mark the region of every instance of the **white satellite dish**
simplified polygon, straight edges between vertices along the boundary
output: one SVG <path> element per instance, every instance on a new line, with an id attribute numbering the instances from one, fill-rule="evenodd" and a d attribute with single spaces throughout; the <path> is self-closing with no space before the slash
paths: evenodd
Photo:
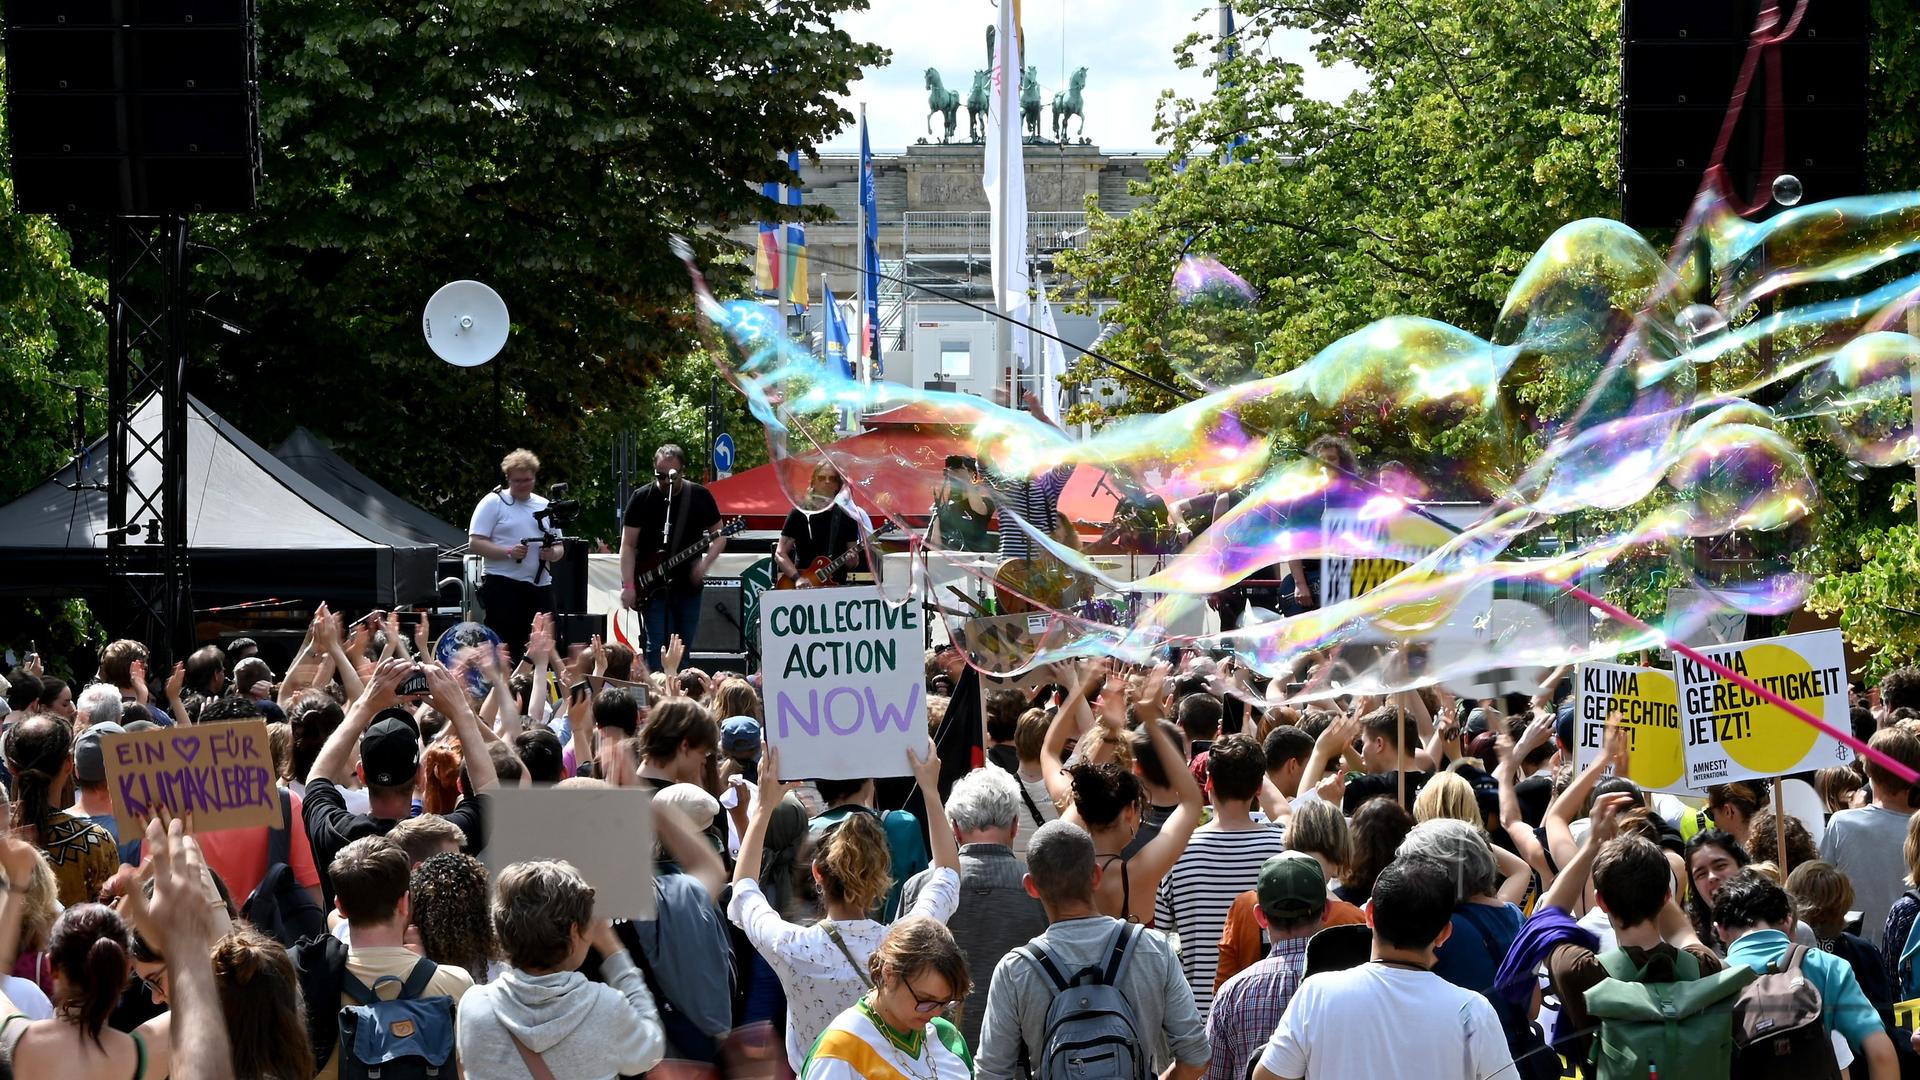
<path id="1" fill-rule="evenodd" d="M 423 314 L 423 330 L 430 347 L 440 358 L 455 366 L 472 367 L 484 364 L 498 354 L 506 342 L 510 325 L 507 307 L 498 293 L 484 283 L 472 280 L 457 280 L 443 286 L 429 299 Z"/>

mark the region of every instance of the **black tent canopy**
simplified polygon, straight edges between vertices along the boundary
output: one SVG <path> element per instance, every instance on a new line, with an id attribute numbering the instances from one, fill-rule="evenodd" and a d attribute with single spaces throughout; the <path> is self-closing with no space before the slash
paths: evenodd
<path id="1" fill-rule="evenodd" d="M 297 428 L 273 450 L 275 456 L 317 486 L 364 517 L 401 536 L 450 551 L 469 542 L 464 530 L 409 502 L 355 468 L 306 427 Z"/>
<path id="2" fill-rule="evenodd" d="M 315 601 L 360 608 L 429 602 L 436 598 L 436 546 L 395 532 L 340 501 L 228 424 L 203 403 L 189 395 L 187 414 L 187 527 L 192 586 L 197 601 L 219 603 L 274 598 Z M 107 588 L 106 500 L 107 444 L 103 437 L 45 482 L 0 508 L 0 559 L 8 571 L 0 577 L 0 596 L 93 595 Z M 157 395 L 141 405 L 132 423 L 143 438 L 157 438 L 161 412 Z"/>

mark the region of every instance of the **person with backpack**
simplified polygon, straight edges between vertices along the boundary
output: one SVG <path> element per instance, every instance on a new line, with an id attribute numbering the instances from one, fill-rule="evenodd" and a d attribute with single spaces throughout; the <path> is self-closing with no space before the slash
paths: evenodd
<path id="1" fill-rule="evenodd" d="M 1662 983 L 1719 973 L 1725 966 L 1714 950 L 1702 943 L 1674 901 L 1675 879 L 1664 851 L 1650 839 L 1618 836 L 1620 817 L 1636 802 L 1630 794 L 1616 793 L 1596 798 L 1587 835 L 1538 903 L 1534 918 L 1585 914 L 1590 881 L 1596 904 L 1605 912 L 1618 948 L 1597 954 L 1597 941 L 1589 935 L 1567 934 L 1546 956 L 1550 987 L 1561 1008 L 1557 1031 L 1573 1033 L 1555 1047 L 1572 1062 L 1587 1062 L 1597 1021 L 1587 1012 L 1586 992 L 1612 975 L 1606 957 L 1639 974 L 1637 981 Z M 1648 1080 L 1644 1067 L 1634 1080 Z"/>
<path id="2" fill-rule="evenodd" d="M 1371 961 L 1348 969 L 1317 974 L 1301 983 L 1252 1074 L 1258 1080 L 1447 1075 L 1476 1080 L 1511 1077 L 1514 1064 L 1500 1020 L 1486 996 L 1454 985 L 1433 973 L 1436 948 L 1451 935 L 1456 892 L 1452 868 L 1421 857 L 1396 859 L 1376 879 L 1369 909 L 1372 930 Z"/>
<path id="3" fill-rule="evenodd" d="M 786 920 L 771 906 L 758 880 L 765 837 L 774 814 L 789 786 L 781 780 L 778 749 L 770 747 L 761 768 L 757 800 L 737 858 L 727 915 L 772 968 L 787 996 L 785 1048 L 790 1066 L 798 1073 L 814 1040 L 869 987 L 868 960 L 886 935 L 886 924 L 871 918 L 876 906 L 892 885 L 888 839 L 875 814 L 853 813 L 818 837 L 812 868 L 827 918 L 808 926 Z M 907 916 L 927 916 L 943 923 L 957 909 L 959 890 L 958 846 L 939 791 L 940 760 L 929 742 L 925 758 L 908 752 L 909 762 L 926 803 L 936 871 Z"/>
<path id="4" fill-rule="evenodd" d="M 1839 1075 L 1829 1033 L 1842 1036 L 1855 1058 L 1865 1061 L 1868 1080 L 1895 1080 L 1901 1075 L 1896 1051 L 1876 1009 L 1863 993 L 1850 965 L 1843 958 L 1793 942 L 1793 900 L 1779 884 L 1749 869 L 1721 885 L 1714 900 L 1714 921 L 1728 947 L 1727 964 L 1748 966 L 1761 977 L 1744 990 L 1735 1009 L 1735 1074 L 1744 1078 L 1786 1077 L 1803 1080 Z"/>
<path id="5" fill-rule="evenodd" d="M 411 918 L 410 867 L 406 852 L 384 836 L 366 836 L 347 844 L 329 865 L 336 905 L 348 924 L 349 943 L 324 934 L 303 942 L 293 951 L 319 1080 L 359 1080 L 378 1071 L 383 1080 L 408 1080 L 446 1074 L 453 1066 L 455 1006 L 475 985 L 467 970 L 417 956 L 404 946 Z M 378 1039 L 377 1032 L 405 1029 L 406 1037 Z"/>
<path id="6" fill-rule="evenodd" d="M 1209 1046 L 1193 995 L 1174 949 L 1164 936 L 1099 912 L 1094 895 L 1100 875 L 1092 835 L 1075 823 L 1059 819 L 1037 829 L 1029 844 L 1024 888 L 1041 902 L 1048 919 L 1047 931 L 1000 960 L 991 977 L 975 1070 L 976 1080 L 1008 1080 L 1029 1074 L 1037 1080 L 1138 1080 L 1155 1075 L 1167 1080 L 1197 1080 L 1209 1062 Z"/>
<path id="7" fill-rule="evenodd" d="M 880 946 L 868 960 L 869 991 L 851 1008 L 841 1013 L 817 1039 L 798 1075 L 800 1080 L 873 1080 L 890 1077 L 961 1080 L 972 1073 L 972 1057 L 963 1036 L 945 1015 L 959 1010 L 972 987 L 966 959 L 948 929 L 936 920 L 915 916 L 893 924 Z"/>
<path id="8" fill-rule="evenodd" d="M 535 861 L 512 864 L 500 873 L 493 906 L 494 921 L 511 967 L 503 977 L 468 994 L 458 1024 L 459 1053 L 467 1080 L 551 1080 L 555 1077 L 604 1077 L 645 1072 L 661 1062 L 666 1044 L 653 998 L 637 966 L 608 920 L 593 917 L 595 891 L 568 862 Z M 578 970 L 591 949 L 599 951 L 602 983 L 591 982 Z"/>

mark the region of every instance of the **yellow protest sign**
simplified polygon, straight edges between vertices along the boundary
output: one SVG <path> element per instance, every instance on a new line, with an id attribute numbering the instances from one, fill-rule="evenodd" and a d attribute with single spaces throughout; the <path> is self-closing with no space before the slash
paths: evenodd
<path id="1" fill-rule="evenodd" d="M 1765 778 L 1846 763 L 1854 756 L 1850 748 L 1735 682 L 1690 659 L 1677 656 L 1681 716 L 1689 785 L 1698 788 L 1739 779 Z M 1702 649 L 1707 656 L 1833 726 L 1844 727 L 1849 723 L 1846 671 L 1840 631 L 1826 630 Z"/>
<path id="2" fill-rule="evenodd" d="M 1685 762 L 1675 680 L 1666 670 L 1598 662 L 1579 665 L 1575 736 L 1575 764 L 1582 769 L 1602 750 L 1606 723 L 1611 717 L 1625 727 L 1629 745 L 1629 777 L 1644 790 L 1691 794 L 1685 783 Z"/>

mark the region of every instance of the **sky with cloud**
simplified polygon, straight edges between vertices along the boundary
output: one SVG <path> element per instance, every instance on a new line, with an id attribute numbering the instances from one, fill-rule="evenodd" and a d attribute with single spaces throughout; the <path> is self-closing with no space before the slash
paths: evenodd
<path id="1" fill-rule="evenodd" d="M 1211 83 L 1198 68 L 1178 69 L 1174 47 L 1192 31 L 1214 32 L 1219 24 L 1216 6 L 1181 0 L 1023 0 L 1027 65 L 1037 67 L 1043 102 L 1042 125 L 1051 128 L 1051 98 L 1078 66 L 1090 69 L 1086 87 L 1087 137 L 1108 151 L 1152 149 L 1155 145 L 1153 123 L 1156 101 L 1167 88 L 1184 97 L 1201 97 L 1211 92 Z M 891 64 L 867 72 L 841 103 L 857 115 L 859 102 L 865 101 L 875 151 L 899 150 L 926 135 L 928 115 L 924 73 L 929 66 L 938 69 L 948 87 L 965 96 L 974 70 L 987 67 L 985 30 L 998 16 L 992 0 L 873 0 L 870 10 L 844 15 L 840 24 L 855 38 L 892 50 Z M 1310 53 L 1310 38 L 1302 31 L 1273 36 L 1266 46 L 1303 65 L 1309 94 L 1336 99 L 1362 84 L 1356 68 L 1322 69 Z M 838 151 L 857 150 L 858 132 L 851 126 L 823 149 Z M 967 118 L 963 102 L 958 131 L 964 136 Z"/>

